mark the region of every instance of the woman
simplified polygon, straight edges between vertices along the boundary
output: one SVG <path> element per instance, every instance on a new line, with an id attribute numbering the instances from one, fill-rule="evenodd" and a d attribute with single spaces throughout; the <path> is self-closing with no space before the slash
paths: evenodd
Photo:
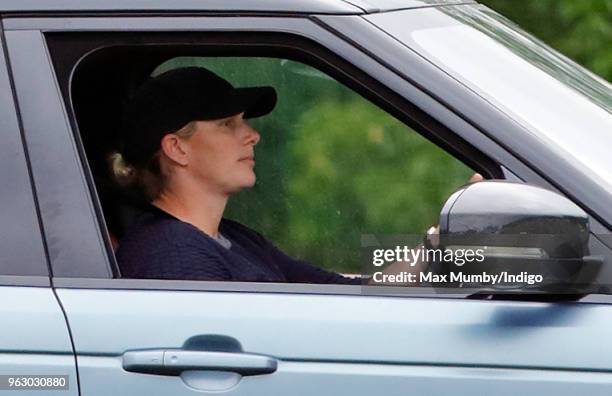
<path id="1" fill-rule="evenodd" d="M 306 262 L 289 257 L 258 233 L 236 222 L 222 218 L 229 197 L 244 188 L 252 187 L 256 181 L 254 148 L 261 137 L 245 120 L 272 112 L 276 102 L 276 92 L 270 87 L 236 88 L 205 68 L 191 67 L 169 71 L 149 80 L 140 87 L 126 108 L 123 155 L 113 155 L 113 170 L 121 184 L 136 182 L 141 187 L 151 204 L 146 213 L 131 226 L 118 249 L 117 258 L 123 277 L 133 278 L 322 283 L 360 283 L 360 279 L 352 279 L 316 267 Z"/>

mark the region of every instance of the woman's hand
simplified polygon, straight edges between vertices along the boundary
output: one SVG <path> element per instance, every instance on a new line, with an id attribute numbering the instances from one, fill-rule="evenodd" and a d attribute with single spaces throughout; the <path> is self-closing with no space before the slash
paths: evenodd
<path id="1" fill-rule="evenodd" d="M 477 182 L 485 180 L 484 179 L 484 177 L 482 175 L 478 173 L 475 173 L 469 178 L 468 183 L 473 183 Z"/>
<path id="2" fill-rule="evenodd" d="M 474 173 L 468 180 L 468 184 L 470 183 L 474 183 L 479 182 L 484 180 L 484 178 L 482 175 L 478 173 Z M 439 225 L 436 225 L 432 226 L 427 230 L 427 234 L 430 235 L 435 234 L 439 234 Z"/>

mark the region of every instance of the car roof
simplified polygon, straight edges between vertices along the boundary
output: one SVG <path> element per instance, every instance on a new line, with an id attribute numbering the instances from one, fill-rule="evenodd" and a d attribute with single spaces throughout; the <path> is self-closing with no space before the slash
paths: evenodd
<path id="1" fill-rule="evenodd" d="M 305 13 L 322 14 L 359 14 L 436 5 L 453 4 L 472 2 L 472 0 L 330 0 L 186 0 L 1 0 L 0 5 L 0 13 L 75 12 L 93 11 L 118 12 L 161 11 L 227 11 L 260 12 Z"/>

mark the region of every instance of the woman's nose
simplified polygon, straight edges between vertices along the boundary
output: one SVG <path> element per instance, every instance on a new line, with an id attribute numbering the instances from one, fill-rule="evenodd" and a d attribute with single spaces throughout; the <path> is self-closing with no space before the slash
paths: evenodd
<path id="1" fill-rule="evenodd" d="M 254 128 L 247 124 L 246 123 L 248 130 L 247 140 L 248 144 L 256 145 L 259 141 L 260 139 L 260 135 L 258 131 Z"/>

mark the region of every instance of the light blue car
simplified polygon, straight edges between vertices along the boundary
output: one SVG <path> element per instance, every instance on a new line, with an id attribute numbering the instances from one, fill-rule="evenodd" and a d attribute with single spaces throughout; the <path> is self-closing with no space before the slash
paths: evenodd
<path id="1" fill-rule="evenodd" d="M 3 0 L 0 5 L 0 205 L 0 395 L 206 395 L 612 395 L 612 155 L 611 85 L 550 49 L 487 8 L 469 0 L 256 0 Z M 596 268 L 580 280 L 589 290 L 572 293 L 490 289 L 441 291 L 434 287 L 400 287 L 129 279 L 121 278 L 113 252 L 134 212 L 116 200 L 104 180 L 103 151 L 112 140 L 122 95 L 154 70 L 181 64 L 186 58 L 255 78 L 269 76 L 289 103 L 280 108 L 296 117 L 311 108 L 290 103 L 294 80 L 313 84 L 312 102 L 321 104 L 317 114 L 334 114 L 328 98 L 351 97 L 350 119 L 361 120 L 362 108 L 375 109 L 381 118 L 414 132 L 419 143 L 444 153 L 443 179 L 460 166 L 504 186 L 494 190 L 469 185 L 450 196 L 439 220 L 442 234 L 488 228 L 508 214 L 520 219 L 565 219 L 570 244 L 580 238 L 586 250 L 572 262 L 576 271 Z M 380 144 L 387 132 L 357 120 L 344 126 L 354 131 L 356 145 L 345 148 L 348 177 L 327 180 L 334 162 L 322 157 L 312 165 L 324 175 L 317 180 L 305 172 L 294 179 L 272 174 L 264 185 L 287 185 L 294 196 L 318 183 L 333 189 L 348 180 L 364 180 L 363 196 L 375 200 L 393 168 L 369 157 L 350 157 L 361 146 Z M 344 125 L 312 127 L 327 132 L 311 144 L 327 151 Z M 274 202 L 241 212 L 274 225 Z M 400 216 L 416 208 L 397 206 L 375 212 L 364 200 L 369 215 Z M 282 129 L 297 131 L 287 144 L 300 140 L 303 123 L 279 118 Z M 326 230 L 346 216 L 358 215 L 334 205 Z M 359 179 L 367 167 L 380 170 L 380 180 Z M 308 257 L 327 254 L 326 247 L 300 252 Z M 323 243 L 340 245 L 308 225 Z M 279 238 L 298 239 L 297 227 Z M 335 270 L 356 273 L 355 267 L 331 267 Z M 402 145 L 401 139 L 387 148 L 392 152 Z M 515 262 L 526 264 L 529 257 L 519 255 Z M 271 167 L 283 165 L 270 155 Z M 418 149 L 403 156 L 418 158 Z M 580 226 L 580 236 L 568 233 Z"/>

